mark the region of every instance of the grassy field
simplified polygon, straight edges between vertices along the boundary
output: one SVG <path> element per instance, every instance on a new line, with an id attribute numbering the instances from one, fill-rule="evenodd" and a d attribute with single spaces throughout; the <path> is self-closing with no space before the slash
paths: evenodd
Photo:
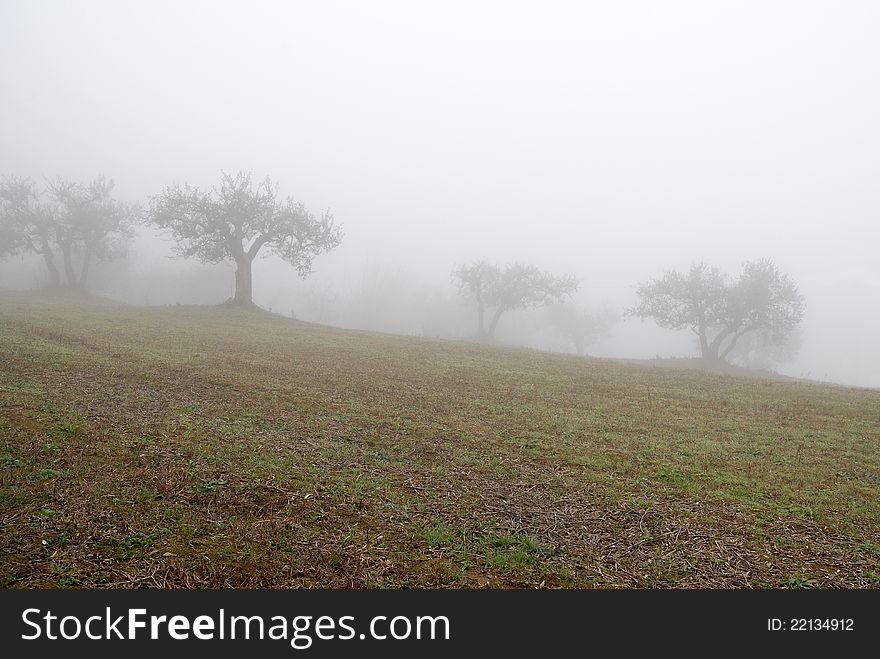
<path id="1" fill-rule="evenodd" d="M 134 308 L 97 300 L 80 301 L 0 294 L 0 587 L 880 587 L 880 391 L 720 375 L 469 344 L 330 329 L 262 313 L 207 307 Z"/>

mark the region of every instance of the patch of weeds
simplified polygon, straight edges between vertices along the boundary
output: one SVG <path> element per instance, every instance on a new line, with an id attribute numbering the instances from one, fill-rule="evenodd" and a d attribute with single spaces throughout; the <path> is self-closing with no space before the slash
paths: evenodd
<path id="1" fill-rule="evenodd" d="M 453 545 L 456 539 L 454 533 L 448 528 L 441 525 L 436 527 L 428 527 L 422 530 L 420 534 L 427 544 L 433 548 L 448 547 Z"/>
<path id="2" fill-rule="evenodd" d="M 404 464 L 404 461 L 397 457 L 388 454 L 382 451 L 376 450 L 366 454 L 366 457 L 370 459 L 374 462 L 396 464 Z"/>
<path id="3" fill-rule="evenodd" d="M 690 475 L 680 470 L 669 468 L 662 469 L 657 472 L 657 478 L 669 483 L 681 486 L 688 486 L 693 484 L 693 480 Z"/>
<path id="4" fill-rule="evenodd" d="M 784 580 L 783 585 L 788 588 L 799 589 L 809 589 L 817 587 L 817 582 L 798 571 L 792 574 Z"/>
<path id="5" fill-rule="evenodd" d="M 0 469 L 10 469 L 21 466 L 21 460 L 9 453 L 0 455 Z"/>
<path id="6" fill-rule="evenodd" d="M 153 489 L 148 489 L 140 492 L 136 495 L 133 501 L 136 504 L 153 503 L 161 499 L 162 495 L 157 491 Z"/>
<path id="7" fill-rule="evenodd" d="M 499 569 L 515 569 L 534 565 L 539 557 L 547 553 L 547 549 L 533 537 L 518 534 L 514 535 L 488 535 L 483 537 L 480 542 L 487 549 L 486 558 L 487 567 Z"/>
<path id="8" fill-rule="evenodd" d="M 865 541 L 856 546 L 855 550 L 858 552 L 872 555 L 876 556 L 880 556 L 880 544 L 875 543 L 870 541 Z"/>
<path id="9" fill-rule="evenodd" d="M 515 569 L 534 565 L 538 557 L 534 555 L 519 549 L 511 549 L 513 550 L 493 551 L 488 553 L 486 557 L 486 566 L 490 568 L 506 570 Z"/>
<path id="10" fill-rule="evenodd" d="M 47 442 L 40 447 L 39 452 L 43 454 L 50 455 L 54 455 L 59 451 L 58 446 L 51 442 Z"/>
<path id="11" fill-rule="evenodd" d="M 793 547 L 800 546 L 802 543 L 794 539 L 790 538 L 786 536 L 777 535 L 772 538 L 773 542 L 778 546 L 783 547 Z"/>
<path id="12" fill-rule="evenodd" d="M 645 498 L 637 496 L 626 496 L 625 500 L 627 517 L 630 517 L 635 514 L 640 515 L 644 511 L 653 507 L 655 502 Z"/>
<path id="13" fill-rule="evenodd" d="M 396 590 L 413 588 L 418 583 L 407 577 L 392 575 L 380 578 L 379 580 L 374 582 L 373 587 L 380 589 L 391 589 Z"/>
<path id="14" fill-rule="evenodd" d="M 870 582 L 880 584 L 880 573 L 872 571 L 868 571 L 864 573 L 864 577 Z"/>
<path id="15" fill-rule="evenodd" d="M 565 582 L 572 583 L 576 581 L 576 574 L 571 569 L 564 567 L 556 567 L 550 574 L 561 582 Z"/>
<path id="16" fill-rule="evenodd" d="M 71 437 L 76 434 L 81 427 L 83 422 L 82 418 L 77 412 L 71 415 L 64 421 L 56 425 L 50 432 L 51 435 L 59 439 L 63 439 Z"/>
<path id="17" fill-rule="evenodd" d="M 356 542 L 358 538 L 357 534 L 352 530 L 348 530 L 342 537 L 340 540 L 340 544 L 344 547 L 344 546 L 348 546 Z"/>
<path id="18" fill-rule="evenodd" d="M 42 540 L 42 544 L 47 547 L 66 547 L 69 543 L 69 539 L 64 533 L 49 536 Z"/>
<path id="19" fill-rule="evenodd" d="M 245 456 L 243 463 L 249 474 L 255 474 L 265 471 L 279 471 L 284 472 L 285 476 L 294 480 L 299 480 L 300 478 L 296 471 L 302 468 L 297 459 L 297 456 L 286 453 L 282 454 L 267 451 L 260 453 Z"/>
<path id="20" fill-rule="evenodd" d="M 771 501 L 771 496 L 766 492 L 762 490 L 758 489 L 748 493 L 746 493 L 744 497 L 745 499 L 754 503 L 755 504 L 765 504 Z"/>
<path id="21" fill-rule="evenodd" d="M 686 576 L 687 572 L 683 570 L 677 570 L 653 564 L 645 568 L 646 576 L 650 576 L 657 582 L 668 584 L 675 584 Z"/>
<path id="22" fill-rule="evenodd" d="M 813 520 L 818 514 L 818 509 L 812 506 L 802 505 L 789 505 L 787 506 L 781 506 L 780 511 L 785 515 L 797 517 L 805 517 Z"/>
<path id="23" fill-rule="evenodd" d="M 196 489 L 205 492 L 217 492 L 225 488 L 227 484 L 227 481 L 223 479 L 203 479 L 197 484 Z"/>
<path id="24" fill-rule="evenodd" d="M 539 542 L 530 536 L 516 535 L 487 535 L 482 538 L 483 544 L 493 548 L 501 548 L 505 549 L 519 547 L 535 553 L 540 550 L 541 546 Z"/>
<path id="25" fill-rule="evenodd" d="M 873 501 L 870 503 L 865 500 L 850 500 L 847 505 L 850 513 L 860 518 L 871 520 L 880 520 L 880 513 Z"/>
<path id="26" fill-rule="evenodd" d="M 214 463 L 218 463 L 225 462 L 229 460 L 229 456 L 222 451 L 216 451 L 203 455 L 206 462 Z"/>
<path id="27" fill-rule="evenodd" d="M 170 533 L 170 530 L 166 528 L 161 528 L 147 534 L 143 533 L 134 533 L 126 536 L 110 538 L 109 545 L 114 549 L 117 560 L 126 560 L 141 555 L 144 549 L 157 541 L 161 537 Z"/>
<path id="28" fill-rule="evenodd" d="M 31 476 L 36 480 L 61 479 L 66 479 L 70 478 L 69 472 L 62 470 L 48 468 L 35 471 Z"/>
<path id="29" fill-rule="evenodd" d="M 345 555 L 340 551 L 334 551 L 330 553 L 323 556 L 323 560 L 325 564 L 333 568 L 338 568 L 342 566 L 345 560 Z"/>
<path id="30" fill-rule="evenodd" d="M 59 515 L 59 511 L 44 508 L 40 510 L 34 514 L 34 518 L 40 521 L 47 521 L 53 519 Z"/>
<path id="31" fill-rule="evenodd" d="M 498 456 L 476 454 L 472 454 L 459 449 L 453 449 L 453 455 L 455 460 L 461 463 L 472 467 L 477 470 L 502 476 L 512 474 L 513 470 L 503 463 Z"/>
<path id="32" fill-rule="evenodd" d="M 0 509 L 9 508 L 26 503 L 30 501 L 30 497 L 27 493 L 19 492 L 11 488 L 0 488 Z"/>
<path id="33" fill-rule="evenodd" d="M 53 566 L 52 571 L 56 576 L 56 581 L 59 587 L 64 588 L 71 588 L 77 586 L 79 581 L 69 568 L 62 568 L 57 566 Z"/>

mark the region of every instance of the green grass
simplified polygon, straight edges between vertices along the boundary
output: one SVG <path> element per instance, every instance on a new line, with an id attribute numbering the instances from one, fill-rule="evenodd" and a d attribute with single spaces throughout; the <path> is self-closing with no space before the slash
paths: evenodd
<path id="1" fill-rule="evenodd" d="M 337 330 L 261 313 L 214 307 L 134 308 L 99 300 L 5 294 L 0 297 L 0 550 L 0 583 L 16 587 L 95 586 L 304 587 L 880 587 L 880 392 L 548 354 L 526 350 Z"/>
<path id="2" fill-rule="evenodd" d="M 67 471 L 49 468 L 44 469 L 40 469 L 32 473 L 32 478 L 37 480 L 56 479 L 66 479 L 70 477 L 69 473 Z"/>
<path id="3" fill-rule="evenodd" d="M 807 577 L 800 572 L 795 572 L 786 579 L 783 584 L 785 587 L 795 589 L 803 589 L 814 588 L 818 585 L 815 580 Z"/>
<path id="4" fill-rule="evenodd" d="M 168 529 L 161 528 L 148 533 L 137 532 L 126 535 L 116 535 L 110 538 L 108 544 L 115 553 L 115 557 L 119 560 L 129 559 L 142 554 L 144 550 L 152 545 L 165 534 L 169 533 Z"/>

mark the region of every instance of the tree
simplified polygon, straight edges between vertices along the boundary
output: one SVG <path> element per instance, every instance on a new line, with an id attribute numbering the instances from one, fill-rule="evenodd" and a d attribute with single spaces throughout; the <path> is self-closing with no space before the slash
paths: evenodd
<path id="1" fill-rule="evenodd" d="M 501 277 L 501 271 L 497 266 L 487 263 L 484 259 L 468 265 L 463 265 L 455 269 L 452 274 L 453 281 L 457 284 L 460 293 L 469 296 L 476 302 L 478 319 L 477 330 L 477 337 L 486 337 L 485 326 L 485 313 L 487 305 L 491 303 Z"/>
<path id="2" fill-rule="evenodd" d="M 779 271 L 770 259 L 746 262 L 738 280 L 732 281 L 718 270 L 703 263 L 694 264 L 687 274 L 669 270 L 662 278 L 641 284 L 636 291 L 640 302 L 629 312 L 641 318 L 652 318 L 662 327 L 669 329 L 691 329 L 699 339 L 702 359 L 713 362 L 726 361 L 742 336 L 755 333 L 777 342 L 790 335 L 802 319 L 804 307 L 803 298 L 790 278 Z"/>
<path id="3" fill-rule="evenodd" d="M 58 287 L 61 281 L 59 271 L 55 262 L 57 218 L 54 209 L 40 200 L 40 195 L 33 182 L 26 178 L 8 177 L 0 181 L 0 254 L 15 254 L 21 251 L 30 251 L 42 257 L 49 273 L 49 286 Z"/>
<path id="4" fill-rule="evenodd" d="M 41 255 L 49 273 L 49 286 L 56 287 L 61 285 L 61 275 L 55 256 L 62 255 L 66 286 L 73 290 L 85 291 L 90 267 L 95 260 L 112 258 L 122 252 L 124 242 L 131 234 L 135 212 L 134 207 L 112 198 L 113 182 L 102 177 L 96 178 L 86 186 L 59 179 L 48 186 L 48 193 L 41 193 L 29 179 L 10 177 L 0 182 L 0 252 L 14 253 L 26 251 Z"/>
<path id="5" fill-rule="evenodd" d="M 557 304 L 547 308 L 547 317 L 550 323 L 560 335 L 574 346 L 577 354 L 583 357 L 587 346 L 597 341 L 606 335 L 617 320 L 617 315 L 609 308 L 603 308 L 596 312 L 585 311 L 571 304 Z"/>
<path id="6" fill-rule="evenodd" d="M 134 220 L 137 214 L 135 207 L 111 197 L 115 182 L 99 176 L 86 186 L 59 179 L 50 186 L 50 193 L 60 209 L 56 214 L 55 229 L 56 241 L 63 256 L 63 264 L 68 286 L 73 289 L 85 292 L 91 266 L 95 260 L 108 260 L 123 255 L 126 242 L 133 232 Z"/>
<path id="7" fill-rule="evenodd" d="M 542 271 L 534 266 L 515 263 L 502 269 L 485 261 L 478 261 L 468 265 L 460 266 L 454 270 L 452 276 L 461 293 L 470 297 L 477 303 L 478 324 L 477 333 L 480 338 L 493 339 L 500 319 L 505 312 L 516 309 L 534 308 L 561 301 L 577 289 L 578 283 L 574 277 L 566 276 L 558 277 Z M 485 328 L 485 312 L 494 308 L 488 329 Z"/>
<path id="8" fill-rule="evenodd" d="M 177 243 L 176 251 L 183 257 L 195 257 L 204 262 L 213 263 L 230 260 L 235 262 L 235 292 L 231 302 L 237 306 L 252 307 L 252 264 L 258 253 L 275 254 L 295 267 L 302 278 L 310 274 L 313 258 L 340 245 L 342 230 L 334 224 L 333 216 L 326 210 L 319 218 L 307 211 L 303 204 L 290 198 L 279 200 L 277 187 L 268 178 L 255 186 L 250 174 L 240 172 L 234 175 L 222 172 L 220 189 L 204 192 L 188 185 L 166 187 L 161 194 L 153 198 L 149 215 L 151 221 L 160 228 L 169 231 Z"/>

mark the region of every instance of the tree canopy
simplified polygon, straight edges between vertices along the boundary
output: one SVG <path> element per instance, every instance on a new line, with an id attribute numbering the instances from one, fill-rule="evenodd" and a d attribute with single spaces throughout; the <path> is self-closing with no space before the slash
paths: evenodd
<path id="1" fill-rule="evenodd" d="M 474 300 L 477 304 L 478 322 L 478 336 L 493 339 L 499 320 L 505 312 L 516 309 L 533 308 L 561 301 L 578 289 L 578 280 L 570 276 L 555 276 L 534 266 L 517 263 L 501 268 L 482 260 L 454 269 L 452 276 L 460 291 Z M 484 327 L 486 310 L 494 310 L 488 328 Z"/>
<path id="2" fill-rule="evenodd" d="M 311 272 L 314 258 L 320 254 L 339 246 L 343 233 L 328 210 L 317 216 L 291 197 L 279 199 L 277 186 L 269 178 L 254 185 L 250 173 L 229 174 L 223 171 L 219 188 L 203 191 L 189 185 L 168 186 L 152 200 L 148 217 L 156 226 L 169 232 L 176 243 L 176 250 L 182 257 L 193 257 L 205 262 L 235 261 L 236 267 L 235 293 L 232 301 L 239 306 L 252 306 L 252 262 L 260 252 L 264 255 L 275 254 L 295 267 L 300 276 L 305 277 Z"/>
<path id="3" fill-rule="evenodd" d="M 108 260 L 121 254 L 126 240 L 131 236 L 136 215 L 135 207 L 113 198 L 114 181 L 99 177 L 84 185 L 58 178 L 41 192 L 29 178 L 9 177 L 0 181 L 0 252 L 15 253 L 23 251 L 40 255 L 47 267 L 51 286 L 61 285 L 61 274 L 55 258 L 61 255 L 66 284 L 70 289 L 85 290 L 91 265 L 97 260 Z"/>
<path id="4" fill-rule="evenodd" d="M 717 269 L 702 262 L 694 264 L 687 273 L 668 271 L 660 278 L 642 284 L 637 288 L 638 303 L 629 313 L 642 318 L 652 318 L 662 327 L 670 329 L 691 329 L 699 339 L 702 358 L 714 361 L 726 361 L 742 337 L 752 333 L 760 335 L 767 342 L 784 342 L 800 322 L 804 309 L 804 300 L 793 281 L 780 271 L 769 258 L 745 263 L 739 278 L 732 280 Z"/>

